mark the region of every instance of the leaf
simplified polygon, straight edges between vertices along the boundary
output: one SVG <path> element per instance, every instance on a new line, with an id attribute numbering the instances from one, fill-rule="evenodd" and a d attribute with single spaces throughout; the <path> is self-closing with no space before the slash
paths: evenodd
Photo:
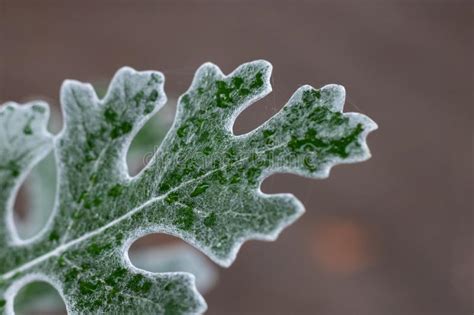
<path id="1" fill-rule="evenodd" d="M 207 260 L 190 248 L 179 244 L 169 244 L 136 249 L 130 253 L 130 258 L 133 264 L 138 268 L 154 272 L 175 272 L 182 271 L 196 275 L 196 286 L 199 291 L 204 294 L 216 284 L 217 273 Z M 51 211 L 55 193 L 56 181 L 55 160 L 51 152 L 31 170 L 28 177 L 23 185 L 27 185 L 27 199 L 35 201 L 35 210 L 28 214 L 26 222 L 17 225 L 20 237 L 29 237 L 37 233 L 46 223 Z M 155 115 L 146 123 L 135 137 L 129 149 L 127 158 L 133 165 L 140 166 L 149 154 L 151 149 L 161 142 L 169 129 L 173 119 L 166 107 L 160 111 L 160 115 Z M 15 298 L 15 306 L 17 313 L 26 314 L 39 310 L 44 313 L 57 313 L 64 309 L 64 303 L 54 288 L 43 282 L 35 282 L 23 288 Z M 51 115 L 50 124 L 56 125 L 61 124 L 60 118 L 56 115 Z"/>
<path id="2" fill-rule="evenodd" d="M 217 278 L 217 272 L 203 257 L 188 247 L 180 244 L 171 244 L 167 245 L 153 246 L 134 250 L 131 256 L 132 263 L 138 268 L 154 272 L 185 271 L 196 275 L 196 285 L 199 291 L 205 294 L 215 285 Z M 15 299 L 15 304 L 18 309 L 17 312 L 24 314 L 28 314 L 39 310 L 43 313 L 58 313 L 64 308 L 64 304 L 53 288 L 42 282 L 36 282 L 22 289 Z"/>
<path id="3" fill-rule="evenodd" d="M 376 128 L 376 124 L 364 115 L 353 113 L 341 114 L 345 93 L 341 86 L 329 85 L 320 89 L 304 86 L 298 89 L 281 111 L 261 126 L 244 135 L 233 136 L 232 126 L 238 114 L 250 105 L 270 92 L 271 65 L 265 61 L 256 61 L 242 65 L 226 77 L 217 66 L 207 63 L 199 68 L 189 90 L 180 97 L 174 123 L 157 152 L 144 170 L 132 179 L 128 174 L 125 161 L 127 149 L 133 137 L 144 123 L 164 104 L 163 77 L 159 72 L 138 72 L 124 67 L 116 73 L 105 97 L 99 101 L 91 85 L 66 80 L 60 95 L 66 125 L 60 134 L 53 137 L 45 131 L 47 112 L 45 105 L 8 105 L 2 108 L 0 122 L 5 132 L 0 139 L 3 165 L 0 175 L 2 190 L 0 201 L 7 228 L 0 239 L 1 308 L 13 314 L 13 297 L 24 284 L 34 280 L 43 280 L 52 284 L 61 294 L 70 313 L 96 313 L 177 314 L 200 313 L 206 309 L 205 303 L 195 288 L 193 275 L 185 273 L 152 273 L 133 267 L 128 257 L 128 250 L 133 241 L 146 234 L 161 232 L 179 237 L 196 247 L 222 266 L 230 266 L 243 242 L 250 239 L 274 240 L 283 228 L 295 221 L 303 212 L 303 205 L 291 194 L 263 194 L 259 188 L 262 181 L 272 173 L 287 172 L 314 178 L 326 178 L 332 165 L 366 160 L 370 156 L 365 141 L 367 134 Z M 51 144 L 53 138 L 58 170 L 58 191 L 52 218 L 46 228 L 33 239 L 20 240 L 11 221 L 13 196 L 24 175 L 48 150 Z M 24 133 L 28 121 L 31 127 Z"/>
<path id="4" fill-rule="evenodd" d="M 196 285 L 199 291 L 204 294 L 214 287 L 217 280 L 217 272 L 203 256 L 189 248 L 180 244 L 167 244 L 169 245 L 152 246 L 134 251 L 132 261 L 138 268 L 154 272 L 184 271 L 196 275 Z"/>

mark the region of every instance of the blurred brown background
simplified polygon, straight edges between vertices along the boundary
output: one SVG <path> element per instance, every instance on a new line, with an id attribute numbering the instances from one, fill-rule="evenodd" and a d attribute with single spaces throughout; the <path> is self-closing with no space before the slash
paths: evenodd
<path id="1" fill-rule="evenodd" d="M 173 98 L 189 87 L 195 69 L 206 60 L 216 63 L 227 73 L 245 61 L 262 58 L 274 63 L 273 93 L 243 113 L 236 122 L 238 134 L 250 130 L 276 112 L 300 85 L 307 83 L 317 87 L 329 83 L 343 83 L 348 93 L 345 111 L 357 111 L 370 115 L 381 127 L 368 138 L 373 158 L 365 163 L 336 167 L 328 180 L 317 181 L 286 175 L 273 176 L 263 184 L 266 192 L 294 192 L 306 206 L 307 212 L 297 223 L 285 230 L 275 243 L 251 242 L 245 244 L 232 268 L 219 270 L 219 283 L 206 297 L 209 307 L 208 314 L 270 314 L 457 315 L 473 313 L 473 265 L 474 261 L 472 225 L 473 159 L 472 142 L 474 2 L 450 0 L 389 1 L 375 0 L 295 1 L 70 1 L 50 0 L 36 1 L 0 0 L 0 103 L 9 100 L 21 101 L 41 97 L 57 107 L 59 86 L 66 77 L 92 82 L 108 80 L 119 67 L 127 65 L 140 69 L 160 70 L 166 75 L 166 93 Z"/>

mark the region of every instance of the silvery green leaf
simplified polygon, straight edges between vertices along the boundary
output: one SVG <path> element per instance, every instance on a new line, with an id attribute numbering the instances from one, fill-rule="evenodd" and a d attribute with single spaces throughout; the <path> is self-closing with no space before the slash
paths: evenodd
<path id="1" fill-rule="evenodd" d="M 207 293 L 215 284 L 217 280 L 217 271 L 200 255 L 191 249 L 183 245 L 169 244 L 170 245 L 150 246 L 145 248 L 141 248 L 132 253 L 131 258 L 132 262 L 136 267 L 153 272 L 188 272 L 195 275 L 196 279 L 196 285 L 199 291 L 203 294 Z"/>
<path id="2" fill-rule="evenodd" d="M 0 254 L 0 307 L 13 314 L 13 297 L 24 284 L 36 280 L 48 281 L 61 293 L 69 313 L 191 314 L 204 312 L 206 305 L 194 286 L 194 277 L 187 273 L 152 273 L 137 268 L 130 263 L 127 250 L 135 240 L 149 233 L 167 233 L 187 241 L 222 266 L 230 266 L 243 242 L 251 239 L 272 240 L 303 213 L 303 205 L 291 194 L 264 194 L 260 189 L 261 182 L 273 173 L 286 172 L 313 178 L 326 178 L 333 165 L 363 161 L 370 157 L 365 140 L 368 133 L 376 128 L 376 124 L 364 115 L 353 113 L 342 113 L 345 91 L 340 85 L 329 85 L 317 90 L 307 85 L 299 88 L 280 112 L 256 129 L 244 135 L 234 136 L 232 126 L 237 115 L 250 105 L 270 92 L 271 65 L 264 60 L 243 64 L 226 77 L 215 64 L 206 63 L 199 68 L 189 90 L 180 97 L 173 126 L 146 168 L 133 178 L 128 175 L 125 159 L 131 141 L 140 128 L 164 103 L 163 76 L 157 72 L 137 72 L 129 68 L 122 68 L 115 76 L 104 98 L 99 100 L 91 86 L 75 81 L 65 81 L 60 95 L 66 125 L 60 134 L 54 137 L 45 132 L 47 107 L 8 105 L 2 108 L 1 125 L 8 135 L 0 135 L 0 151 L 2 156 L 0 208 L 4 213 L 6 230 L 2 228 Z M 52 218 L 46 228 L 32 239 L 24 240 L 19 238 L 10 219 L 12 215 L 11 205 L 15 190 L 27 172 L 49 149 L 52 137 L 58 169 L 58 191 Z"/>
<path id="3" fill-rule="evenodd" d="M 156 273 L 173 272 L 188 272 L 195 275 L 197 289 L 203 294 L 212 289 L 217 281 L 217 272 L 206 259 L 190 248 L 179 244 L 167 244 L 169 245 L 150 246 L 134 250 L 130 254 L 130 258 L 134 266 L 141 269 Z M 15 306 L 18 312 L 29 314 L 33 311 L 39 311 L 48 313 L 56 313 L 64 308 L 64 304 L 62 300 L 50 286 L 41 282 L 35 282 L 22 289 L 15 299 Z"/>
<path id="4" fill-rule="evenodd" d="M 135 250 L 129 254 L 133 264 L 138 268 L 153 272 L 188 272 L 196 276 L 196 285 L 199 291 L 204 294 L 213 287 L 217 280 L 217 272 L 206 259 L 188 247 L 174 244 L 154 246 L 153 245 Z M 34 205 L 36 209 L 31 210 L 21 224 L 16 223 L 21 237 L 30 237 L 37 233 L 46 222 L 50 214 L 55 193 L 56 181 L 56 176 L 54 155 L 50 153 L 32 169 L 25 183 L 29 206 Z M 163 140 L 173 120 L 171 104 L 160 111 L 160 115 L 155 115 L 149 120 L 135 137 L 129 149 L 128 156 L 129 165 L 140 167 L 152 153 L 151 149 Z M 27 314 L 34 310 L 44 312 L 58 312 L 64 307 L 64 303 L 52 287 L 42 282 L 35 282 L 22 289 L 15 299 L 15 307 L 18 312 Z M 53 114 L 49 124 L 60 125 L 60 118 Z"/>

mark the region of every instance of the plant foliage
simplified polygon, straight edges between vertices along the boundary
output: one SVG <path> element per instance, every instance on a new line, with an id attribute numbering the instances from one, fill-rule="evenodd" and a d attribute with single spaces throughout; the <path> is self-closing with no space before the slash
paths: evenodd
<path id="1" fill-rule="evenodd" d="M 251 132 L 236 137 L 231 129 L 237 116 L 247 107 L 270 92 L 271 64 L 260 60 L 241 65 L 229 75 L 224 75 L 217 66 L 207 62 L 198 69 L 191 86 L 179 99 L 175 121 L 156 153 L 144 170 L 130 178 L 126 164 L 127 150 L 134 136 L 148 119 L 160 109 L 167 99 L 163 90 L 164 79 L 161 73 L 152 71 L 138 72 L 130 68 L 122 68 L 115 75 L 105 96 L 99 100 L 91 85 L 67 80 L 60 91 L 65 126 L 58 135 L 51 135 L 46 128 L 49 110 L 47 104 L 35 102 L 21 106 L 10 102 L 0 108 L 0 209 L 3 222 L 0 231 L 0 310 L 12 314 L 14 296 L 22 286 L 33 281 L 46 281 L 56 288 L 64 300 L 69 313 L 191 314 L 204 312 L 206 304 L 195 288 L 193 275 L 186 273 L 151 273 L 133 266 L 128 257 L 128 249 L 135 240 L 149 233 L 167 233 L 178 237 L 193 245 L 221 266 L 230 266 L 242 243 L 250 239 L 274 240 L 281 230 L 296 220 L 304 211 L 301 203 L 291 194 L 263 194 L 260 189 L 261 182 L 272 173 L 293 173 L 312 178 L 326 178 L 333 165 L 366 160 L 370 156 L 365 140 L 368 133 L 376 128 L 376 124 L 366 116 L 355 113 L 341 113 L 346 92 L 340 85 L 328 85 L 320 89 L 304 86 L 299 88 L 280 112 Z M 20 239 L 13 223 L 13 201 L 19 186 L 32 167 L 52 149 L 55 153 L 58 175 L 58 186 L 53 214 L 45 228 L 32 239 Z"/>

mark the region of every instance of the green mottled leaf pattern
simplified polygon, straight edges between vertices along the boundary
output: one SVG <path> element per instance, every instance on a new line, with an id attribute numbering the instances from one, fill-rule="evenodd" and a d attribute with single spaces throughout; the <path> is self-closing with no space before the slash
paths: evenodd
<path id="1" fill-rule="evenodd" d="M 341 113 L 346 91 L 339 85 L 329 85 L 317 90 L 307 85 L 299 88 L 279 113 L 251 132 L 239 136 L 233 135 L 232 126 L 237 116 L 247 107 L 270 92 L 271 64 L 260 60 L 242 65 L 226 77 L 215 64 L 206 63 L 199 68 L 189 90 L 180 97 L 174 123 L 161 145 L 145 169 L 131 178 L 126 167 L 126 153 L 131 141 L 140 128 L 167 101 L 163 89 L 164 78 L 159 72 L 138 72 L 125 67 L 117 72 L 104 98 L 98 99 L 91 85 L 66 80 L 60 92 L 65 124 L 61 134 L 53 137 L 45 131 L 47 112 L 45 105 L 6 105 L 1 109 L 0 124 L 7 131 L 0 138 L 3 165 L 0 171 L 2 190 L 0 205 L 6 219 L 0 252 L 0 309 L 13 314 L 13 297 L 24 284 L 36 280 L 48 281 L 61 293 L 69 313 L 186 314 L 202 313 L 207 306 L 195 288 L 193 276 L 187 273 L 152 273 L 137 268 L 130 263 L 127 250 L 135 240 L 146 234 L 161 232 L 179 237 L 196 247 L 222 266 L 230 266 L 242 243 L 251 239 L 274 240 L 283 228 L 295 221 L 303 212 L 303 205 L 291 194 L 264 194 L 260 189 L 261 182 L 271 174 L 285 172 L 315 178 L 326 178 L 332 165 L 366 160 L 370 154 L 365 142 L 366 135 L 377 125 L 363 114 Z M 24 240 L 19 238 L 11 221 L 13 196 L 24 175 L 50 148 L 53 140 L 58 170 L 58 192 L 51 220 L 44 230 L 32 239 Z"/>

